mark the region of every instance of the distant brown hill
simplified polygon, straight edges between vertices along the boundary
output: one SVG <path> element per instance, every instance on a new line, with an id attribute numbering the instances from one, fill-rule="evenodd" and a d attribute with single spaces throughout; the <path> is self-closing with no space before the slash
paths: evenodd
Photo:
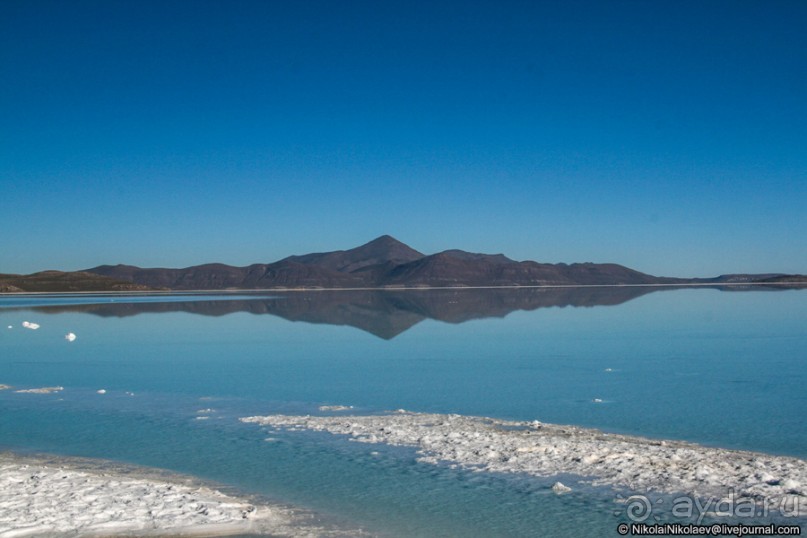
<path id="1" fill-rule="evenodd" d="M 515 261 L 501 254 L 477 254 L 454 249 L 426 255 L 389 236 L 385 235 L 353 249 L 292 256 L 273 263 L 258 263 L 243 267 L 214 263 L 182 268 L 143 268 L 127 265 L 103 265 L 75 273 L 61 273 L 75 277 L 51 276 L 46 290 L 38 275 L 7 275 L 8 279 L 0 280 L 1 291 L 93 291 L 140 289 L 197 290 L 321 288 L 474 287 L 616 285 L 659 285 L 767 283 L 774 285 L 801 285 L 807 278 L 797 275 L 766 274 L 762 275 L 725 275 L 713 278 L 689 279 L 652 276 L 617 264 L 573 263 L 548 264 L 531 261 Z"/>
<path id="2" fill-rule="evenodd" d="M 0 274 L 0 292 L 6 293 L 11 292 L 59 292 L 82 291 L 134 291 L 149 290 L 148 286 L 134 283 L 125 279 L 118 279 L 87 272 L 45 271 L 28 275 Z"/>

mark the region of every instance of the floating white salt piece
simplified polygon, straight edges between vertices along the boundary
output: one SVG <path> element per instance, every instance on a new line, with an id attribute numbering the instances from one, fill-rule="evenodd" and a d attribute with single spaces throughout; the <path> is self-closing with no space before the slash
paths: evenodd
<path id="1" fill-rule="evenodd" d="M 36 323 L 25 321 L 23 321 L 22 324 L 23 327 L 33 330 L 40 328 L 40 325 Z"/>
<path id="2" fill-rule="evenodd" d="M 8 325 L 8 329 L 12 329 L 14 327 L 12 325 Z"/>
<path id="3" fill-rule="evenodd" d="M 71 342 L 75 341 L 76 337 L 76 336 L 74 333 L 70 332 L 71 333 L 67 333 L 64 338 L 69 342 Z"/>
<path id="4" fill-rule="evenodd" d="M 560 495 L 567 493 L 571 491 L 571 488 L 565 485 L 558 481 L 552 486 L 552 490 L 555 494 Z"/>
<path id="5" fill-rule="evenodd" d="M 131 392 L 128 391 L 124 393 L 129 396 L 134 396 L 134 394 L 135 393 Z"/>
<path id="6" fill-rule="evenodd" d="M 47 394 L 64 390 L 60 385 L 56 387 L 47 387 L 28 389 L 18 390 L 14 392 L 18 393 L 44 394 Z"/>
<path id="7" fill-rule="evenodd" d="M 602 403 L 603 401 L 603 400 L 599 398 L 595 398 L 591 401 L 594 403 Z"/>
<path id="8" fill-rule="evenodd" d="M 100 389 L 96 392 L 99 394 L 106 394 L 107 391 L 104 389 Z"/>
<path id="9" fill-rule="evenodd" d="M 611 372 L 614 370 L 611 368 L 607 368 L 603 371 L 607 372 Z"/>

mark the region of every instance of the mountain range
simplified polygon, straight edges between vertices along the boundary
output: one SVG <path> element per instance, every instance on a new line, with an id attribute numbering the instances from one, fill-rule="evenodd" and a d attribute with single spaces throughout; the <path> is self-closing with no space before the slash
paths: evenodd
<path id="1" fill-rule="evenodd" d="M 127 291 L 151 289 L 176 290 L 192 290 L 332 288 L 486 287 L 584 285 L 666 285 L 748 283 L 780 283 L 798 285 L 807 281 L 803 275 L 764 274 L 760 275 L 727 275 L 711 278 L 691 279 L 653 276 L 617 264 L 573 263 L 548 264 L 531 261 L 515 261 L 501 254 L 480 254 L 451 249 L 427 256 L 388 235 L 384 235 L 353 249 L 293 256 L 271 263 L 258 263 L 243 267 L 212 263 L 179 269 L 169 268 L 144 268 L 128 265 L 103 265 L 76 272 L 48 271 L 31 275 L 0 275 L 0 292 L 29 291 Z"/>

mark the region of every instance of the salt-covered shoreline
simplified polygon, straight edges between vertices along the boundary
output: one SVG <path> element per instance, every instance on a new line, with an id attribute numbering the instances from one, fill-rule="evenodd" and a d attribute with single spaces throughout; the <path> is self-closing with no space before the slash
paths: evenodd
<path id="1" fill-rule="evenodd" d="M 567 474 L 581 476 L 594 485 L 604 485 L 633 490 L 691 494 L 695 496 L 723 499 L 729 496 L 751 499 L 773 510 L 794 515 L 807 515 L 807 461 L 796 458 L 708 447 L 680 441 L 666 441 L 609 433 L 580 427 L 455 415 L 415 413 L 399 411 L 392 414 L 365 416 L 295 416 L 277 415 L 244 417 L 242 422 L 292 430 L 311 430 L 349 435 L 354 441 L 416 447 L 421 461 L 434 464 L 442 462 L 476 470 L 517 473 L 546 477 Z"/>
<path id="2" fill-rule="evenodd" d="M 188 478 L 157 471 L 73 458 L 60 458 L 0 453 L 0 538 L 57 536 L 62 537 L 134 536 L 220 536 L 240 534 L 268 534 L 274 536 L 328 536 L 340 534 L 311 526 L 293 510 L 286 507 L 252 503 L 247 499 L 231 496 Z"/>

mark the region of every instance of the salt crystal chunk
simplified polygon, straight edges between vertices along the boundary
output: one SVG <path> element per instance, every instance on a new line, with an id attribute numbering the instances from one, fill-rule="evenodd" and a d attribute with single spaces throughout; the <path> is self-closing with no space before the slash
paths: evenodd
<path id="1" fill-rule="evenodd" d="M 555 494 L 560 495 L 567 493 L 571 491 L 571 488 L 565 485 L 558 481 L 552 486 L 552 490 Z"/>

